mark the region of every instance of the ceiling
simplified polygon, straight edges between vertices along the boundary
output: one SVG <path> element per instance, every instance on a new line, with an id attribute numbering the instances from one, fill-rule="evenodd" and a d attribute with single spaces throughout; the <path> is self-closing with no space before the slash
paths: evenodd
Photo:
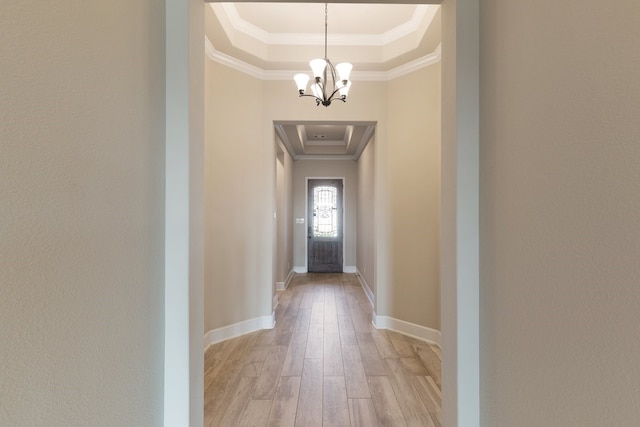
<path id="1" fill-rule="evenodd" d="M 206 12 L 207 55 L 212 59 L 263 80 L 290 80 L 297 72 L 309 72 L 308 60 L 318 57 L 324 57 L 325 3 L 209 3 Z M 440 33 L 440 19 L 439 6 L 418 4 L 334 4 L 328 4 L 327 33 L 327 55 L 333 63 L 349 62 L 353 63 L 352 81 L 386 81 L 416 70 L 439 59 Z M 314 158 L 358 158 L 375 129 L 375 123 L 299 122 L 278 122 L 275 126 L 278 135 L 294 159 Z"/>

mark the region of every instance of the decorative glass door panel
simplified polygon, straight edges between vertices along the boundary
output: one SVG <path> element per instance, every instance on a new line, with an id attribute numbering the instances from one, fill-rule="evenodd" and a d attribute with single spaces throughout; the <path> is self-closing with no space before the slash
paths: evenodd
<path id="1" fill-rule="evenodd" d="M 343 220 L 342 197 L 343 183 L 341 179 L 309 179 L 308 184 L 308 272 L 343 272 L 343 241 L 342 236 Z"/>
<path id="2" fill-rule="evenodd" d="M 329 237 L 334 238 L 338 236 L 337 189 L 336 187 L 319 186 L 314 188 L 313 197 L 313 237 Z"/>

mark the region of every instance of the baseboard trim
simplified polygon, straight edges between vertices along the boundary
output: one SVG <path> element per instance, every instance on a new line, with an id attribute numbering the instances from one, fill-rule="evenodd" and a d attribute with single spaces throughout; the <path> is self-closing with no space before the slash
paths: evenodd
<path id="1" fill-rule="evenodd" d="M 358 271 L 356 267 L 356 276 L 358 279 L 366 295 L 370 302 L 372 307 L 375 307 L 374 300 L 374 295 L 371 289 L 366 281 L 359 271 Z"/>
<path id="2" fill-rule="evenodd" d="M 343 268 L 343 272 L 346 273 L 357 273 L 357 269 L 356 266 L 344 266 Z"/>
<path id="3" fill-rule="evenodd" d="M 292 279 L 296 272 L 293 270 L 291 270 L 283 282 L 276 282 L 276 289 L 279 290 L 286 290 L 288 287 Z"/>
<path id="4" fill-rule="evenodd" d="M 293 270 L 296 274 L 297 273 L 303 274 L 308 272 L 307 267 L 305 266 L 294 266 Z"/>
<path id="5" fill-rule="evenodd" d="M 441 340 L 441 332 L 437 330 L 401 320 L 386 316 L 379 316 L 374 313 L 373 316 L 373 324 L 376 329 L 385 329 L 400 333 L 404 335 L 432 343 L 440 346 Z"/>
<path id="6" fill-rule="evenodd" d="M 212 330 L 206 333 L 204 337 L 204 346 L 205 350 L 210 346 L 242 335 L 264 329 L 272 329 L 275 325 L 275 313 L 272 313 L 272 315 L 259 317 L 240 322 L 230 325 Z"/>

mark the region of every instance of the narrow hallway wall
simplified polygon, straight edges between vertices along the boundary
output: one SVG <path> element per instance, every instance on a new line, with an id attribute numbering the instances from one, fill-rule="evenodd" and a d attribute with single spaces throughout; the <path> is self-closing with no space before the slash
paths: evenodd
<path id="1" fill-rule="evenodd" d="M 263 113 L 262 94 L 262 81 L 206 59 L 205 89 L 206 93 L 205 110 L 206 117 L 205 140 L 205 331 L 210 331 L 253 319 L 259 327 L 263 319 L 271 315 L 273 242 L 275 230 L 274 207 L 275 193 L 275 153 L 272 133 L 269 139 L 265 138 L 260 125 Z M 253 102 L 247 103 L 239 101 L 250 98 Z M 237 82 L 229 86 L 228 81 Z"/>
<path id="2" fill-rule="evenodd" d="M 639 393 L 640 367 L 637 357 L 640 352 L 639 314 L 640 310 L 640 120 L 640 48 L 640 8 L 636 0 L 623 0 L 604 4 L 594 0 L 560 2 L 516 0 L 493 0 L 481 2 L 481 140 L 480 163 L 481 321 L 482 423 L 483 427 L 637 426 L 640 419 Z"/>
<path id="3" fill-rule="evenodd" d="M 389 109 L 395 113 L 389 116 L 389 149 L 387 155 L 389 196 L 388 202 L 390 235 L 389 260 L 389 281 L 394 290 L 393 296 L 389 302 L 389 316 L 440 331 L 440 177 L 441 173 L 440 138 L 441 103 L 440 86 L 440 62 L 389 82 Z M 415 98 L 414 93 L 422 94 Z"/>
<path id="4" fill-rule="evenodd" d="M 2 1 L 0 10 L 0 285 L 0 426 L 153 426 L 163 425 L 164 349 L 165 79 L 165 18 L 163 2 L 115 0 L 107 2 L 40 2 Z"/>

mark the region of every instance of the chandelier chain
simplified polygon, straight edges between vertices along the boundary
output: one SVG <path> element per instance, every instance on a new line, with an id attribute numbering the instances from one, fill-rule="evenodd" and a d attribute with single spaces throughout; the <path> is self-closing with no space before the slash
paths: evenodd
<path id="1" fill-rule="evenodd" d="M 328 58 L 327 51 L 327 31 L 328 25 L 328 3 L 325 3 L 325 45 L 324 58 L 326 59 Z"/>

